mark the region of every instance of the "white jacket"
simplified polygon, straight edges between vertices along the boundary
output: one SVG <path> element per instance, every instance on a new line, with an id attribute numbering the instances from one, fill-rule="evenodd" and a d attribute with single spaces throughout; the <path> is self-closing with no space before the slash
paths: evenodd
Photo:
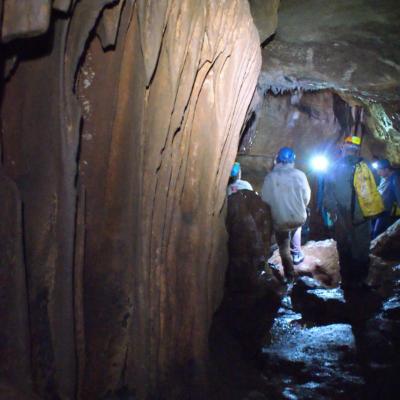
<path id="1" fill-rule="evenodd" d="M 229 185 L 228 184 L 227 193 L 228 196 L 232 194 L 237 192 L 237 191 L 246 189 L 249 190 L 253 190 L 252 186 L 249 182 L 244 180 L 238 179 L 233 183 Z"/>
<path id="2" fill-rule="evenodd" d="M 294 168 L 294 164 L 287 164 L 277 163 L 272 170 L 265 178 L 262 190 L 262 199 L 270 206 L 271 210 L 274 229 L 278 231 L 288 231 L 299 227 L 305 223 L 307 216 L 306 207 L 310 201 L 311 191 L 306 175 L 298 169 Z"/>

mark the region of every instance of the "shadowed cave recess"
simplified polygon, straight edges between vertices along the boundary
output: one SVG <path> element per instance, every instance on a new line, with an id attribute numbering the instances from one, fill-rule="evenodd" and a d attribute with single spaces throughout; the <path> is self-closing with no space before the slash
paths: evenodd
<path id="1" fill-rule="evenodd" d="M 400 7 L 398 0 L 228 0 L 0 0 L 0 65 L 2 77 L 0 91 L 0 400 L 55 400 L 286 399 L 393 399 L 399 394 L 400 346 L 400 227 L 399 220 L 371 243 L 369 282 L 375 290 L 361 295 L 341 291 L 338 258 L 332 231 L 324 226 L 317 204 L 318 177 L 309 164 L 314 154 L 333 154 L 349 133 L 362 138 L 361 153 L 368 160 L 387 158 L 396 169 L 400 167 Z M 307 174 L 312 190 L 308 227 L 303 233 L 304 262 L 297 267 L 299 277 L 290 291 L 283 281 L 281 260 L 275 248 L 270 213 L 259 195 L 266 172 L 271 170 L 276 153 L 283 145 L 295 148 L 297 167 Z M 252 184 L 255 192 L 243 191 L 243 195 L 226 197 L 226 187 L 234 160 L 241 162 L 243 177 Z"/>

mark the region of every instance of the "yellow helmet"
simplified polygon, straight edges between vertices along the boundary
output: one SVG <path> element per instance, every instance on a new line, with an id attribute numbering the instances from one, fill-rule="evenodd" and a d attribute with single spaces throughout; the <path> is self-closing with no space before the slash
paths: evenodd
<path id="1" fill-rule="evenodd" d="M 356 136 L 347 136 L 344 141 L 346 143 L 344 144 L 349 144 L 359 146 L 361 145 L 361 138 Z"/>

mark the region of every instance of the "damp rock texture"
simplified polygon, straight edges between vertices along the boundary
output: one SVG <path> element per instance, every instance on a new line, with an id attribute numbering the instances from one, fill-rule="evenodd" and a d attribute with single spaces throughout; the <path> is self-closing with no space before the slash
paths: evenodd
<path id="1" fill-rule="evenodd" d="M 293 148 L 296 154 L 296 166 L 309 173 L 309 161 L 314 154 L 332 146 L 340 136 L 344 129 L 335 114 L 335 108 L 338 103 L 344 103 L 340 98 L 329 91 L 321 91 L 317 93 L 304 93 L 300 91 L 277 96 L 270 94 L 262 99 L 262 105 L 259 110 L 256 126 L 254 131 L 245 132 L 241 145 L 239 155 L 244 179 L 250 180 L 251 184 L 260 192 L 267 171 L 271 170 L 277 153 L 281 147 L 288 146 Z"/>
<path id="2" fill-rule="evenodd" d="M 272 343 L 262 349 L 267 358 L 263 371 L 265 375 L 271 377 L 270 384 L 279 392 L 273 398 L 320 399 L 354 399 L 358 398 L 375 399 L 391 399 L 399 389 L 398 370 L 400 364 L 399 355 L 400 338 L 399 265 L 388 265 L 386 258 L 379 262 L 372 260 L 369 277 L 375 289 L 364 287 L 346 290 L 339 288 L 326 288 L 317 281 L 308 277 L 299 278 L 282 304 L 271 331 Z"/>
<path id="3" fill-rule="evenodd" d="M 308 241 L 302 248 L 305 258 L 301 264 L 295 266 L 295 270 L 298 275 L 316 279 L 321 284 L 326 287 L 336 287 L 340 281 L 340 274 L 338 256 L 336 246 L 336 242 L 332 239 L 329 239 L 321 241 Z M 273 254 L 268 261 L 271 264 L 276 268 L 283 277 L 283 268 L 278 248 Z"/>
<path id="4" fill-rule="evenodd" d="M 393 260 L 398 260 L 400 257 L 399 241 L 400 239 L 400 220 L 398 220 L 394 223 L 385 231 L 371 242 L 371 251 L 373 255 Z"/>
<path id="5" fill-rule="evenodd" d="M 224 297 L 220 308 L 214 320 L 214 326 L 223 323 L 249 355 L 256 355 L 267 338 L 267 333 L 271 325 L 280 300 L 282 289 L 280 281 L 269 270 L 265 270 L 265 263 L 270 245 L 271 233 L 271 220 L 269 208 L 255 192 L 248 190 L 241 190 L 228 197 L 227 225 L 229 258 Z"/>
<path id="6" fill-rule="evenodd" d="M 1 180 L 1 293 L 7 293 L 1 303 L 0 324 L 2 331 L 0 366 L 1 375 L 21 390 L 31 391 L 29 381 L 41 398 L 85 399 L 101 398 L 122 389 L 141 398 L 182 398 L 181 387 L 200 383 L 207 353 L 207 337 L 212 315 L 221 300 L 226 261 L 226 239 L 223 208 L 229 172 L 237 150 L 240 130 L 256 84 L 261 62 L 258 33 L 253 23 L 247 1 L 216 2 L 203 0 L 37 1 L 14 2 L 7 0 L 3 3 L 2 54 L 15 63 L 2 89 Z M 28 14 L 21 3 L 40 8 L 40 13 Z M 13 37 L 38 36 L 27 40 L 12 41 Z"/>
<path id="7" fill-rule="evenodd" d="M 400 15 L 400 9 L 397 0 L 383 0 L 378 3 L 373 0 L 353 0 L 350 5 L 346 0 L 325 3 L 318 0 L 307 0 L 300 2 L 293 0 L 282 0 L 279 9 L 279 24 L 275 40 L 268 46 L 264 48 L 265 62 L 262 69 L 265 79 L 269 80 L 272 90 L 277 91 L 292 90 L 296 88 L 314 90 L 330 88 L 368 98 L 373 97 L 377 100 L 390 99 L 397 99 L 396 89 L 400 78 L 398 38 L 400 34 L 397 22 Z"/>
<path id="8" fill-rule="evenodd" d="M 270 211 L 259 195 L 249 190 L 241 190 L 228 197 L 227 224 L 229 257 L 227 276 L 224 295 L 221 305 L 214 316 L 210 336 L 210 343 L 212 366 L 211 372 L 214 389 L 210 399 L 235 398 L 245 398 L 236 393 L 236 385 L 230 382 L 252 380 L 248 375 L 246 363 L 242 363 L 243 359 L 256 364 L 262 348 L 269 339 L 269 331 L 272 325 L 284 291 L 283 284 L 270 268 L 265 268 L 265 262 L 270 245 L 271 227 Z M 229 381 L 225 388 L 221 382 Z M 229 363 L 228 369 L 224 363 Z"/>
<path id="9" fill-rule="evenodd" d="M 366 125 L 377 142 L 376 156 L 383 156 L 396 164 L 400 163 L 399 95 L 400 73 L 400 51 L 397 45 L 400 39 L 398 23 L 400 16 L 400 7 L 397 0 L 354 0 L 350 3 L 345 0 L 340 0 L 328 3 L 317 0 L 305 0 L 301 2 L 294 0 L 281 0 L 279 8 L 279 24 L 274 40 L 263 49 L 263 64 L 259 84 L 264 89 L 276 94 L 297 90 L 304 91 L 312 91 L 330 89 L 365 108 L 366 114 Z"/>
<path id="10" fill-rule="evenodd" d="M 234 291 L 241 290 L 253 291 L 258 279 L 257 271 L 264 266 L 267 256 L 267 252 L 270 246 L 271 236 L 271 221 L 270 210 L 267 204 L 262 201 L 261 197 L 252 191 L 248 190 L 241 190 L 228 197 L 228 208 L 226 225 L 229 238 L 228 245 L 229 258 L 227 276 L 227 287 Z"/>
<path id="11" fill-rule="evenodd" d="M 278 23 L 278 11 L 280 0 L 249 0 L 250 7 L 253 18 L 257 28 L 259 32 L 260 38 L 261 43 L 263 43 L 271 37 L 275 33 Z"/>

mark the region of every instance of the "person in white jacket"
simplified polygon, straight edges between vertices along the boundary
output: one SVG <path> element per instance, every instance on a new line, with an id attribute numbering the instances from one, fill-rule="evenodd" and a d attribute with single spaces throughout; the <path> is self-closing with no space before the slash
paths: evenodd
<path id="1" fill-rule="evenodd" d="M 273 170 L 269 173 L 265 177 L 262 189 L 262 199 L 270 206 L 273 226 L 286 278 L 288 282 L 293 282 L 295 275 L 294 264 L 299 264 L 304 260 L 304 256 L 301 250 L 301 226 L 305 223 L 307 216 L 307 206 L 310 200 L 311 190 L 306 175 L 301 171 L 293 167 L 296 156 L 292 148 L 286 147 L 282 147 L 278 153 Z"/>

